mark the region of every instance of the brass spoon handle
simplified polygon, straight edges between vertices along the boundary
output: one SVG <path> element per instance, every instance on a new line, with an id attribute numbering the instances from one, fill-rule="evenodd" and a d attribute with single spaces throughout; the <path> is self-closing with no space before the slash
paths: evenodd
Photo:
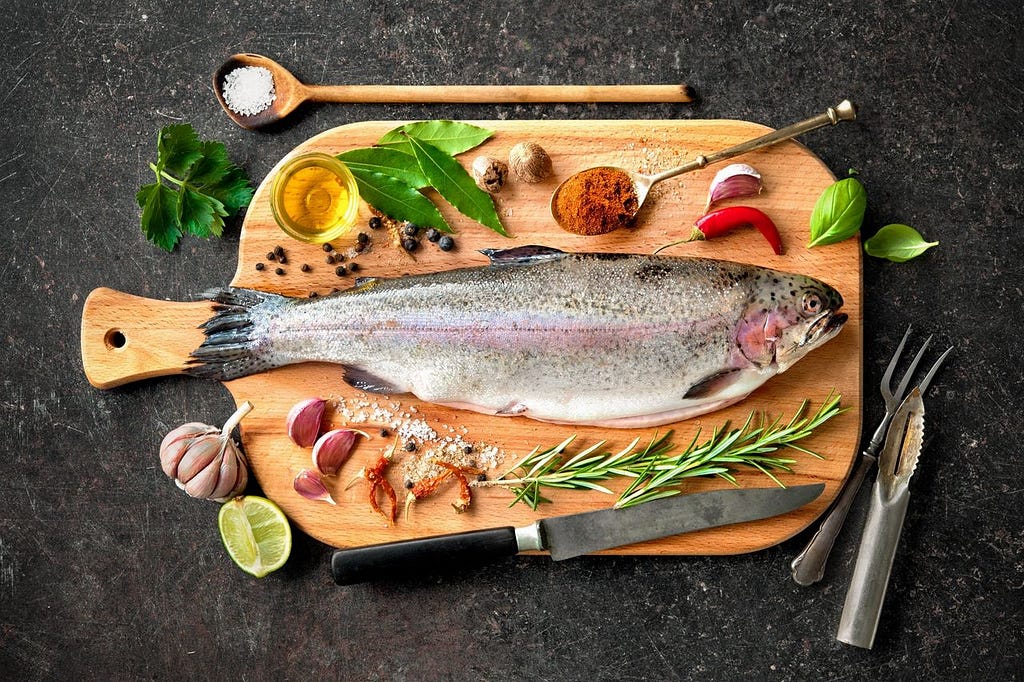
<path id="1" fill-rule="evenodd" d="M 448 86 L 426 85 L 306 85 L 308 99 L 320 102 L 353 103 L 521 103 L 620 102 L 646 103 L 655 102 L 693 102 L 693 92 L 686 84 L 666 85 L 471 85 Z"/>
<path id="2" fill-rule="evenodd" d="M 856 107 L 848 100 L 844 100 L 834 107 L 829 107 L 825 112 L 726 149 L 699 156 L 686 164 L 651 176 L 651 184 L 725 160 L 793 138 L 826 125 L 834 125 L 842 121 L 853 121 L 856 117 Z"/>

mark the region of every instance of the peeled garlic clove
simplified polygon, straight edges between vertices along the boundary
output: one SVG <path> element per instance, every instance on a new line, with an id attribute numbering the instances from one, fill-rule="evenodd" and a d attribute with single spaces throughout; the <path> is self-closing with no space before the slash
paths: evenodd
<path id="1" fill-rule="evenodd" d="M 336 475 L 342 465 L 347 459 L 356 441 L 357 431 L 346 429 L 336 429 L 326 433 L 317 440 L 313 447 L 312 456 L 312 462 L 315 468 L 321 473 L 328 476 Z"/>
<path id="2" fill-rule="evenodd" d="M 728 165 L 716 173 L 709 188 L 707 202 L 704 209 L 705 214 L 712 204 L 718 201 L 733 197 L 748 196 L 759 194 L 763 189 L 760 174 L 752 166 L 738 163 Z"/>
<path id="3" fill-rule="evenodd" d="M 326 403 L 322 398 L 311 398 L 293 405 L 287 417 L 286 424 L 289 437 L 300 447 L 309 447 L 313 445 L 319 434 Z"/>
<path id="4" fill-rule="evenodd" d="M 336 503 L 331 496 L 322 480 L 317 472 L 309 469 L 304 469 L 297 475 L 293 481 L 293 487 L 298 494 L 307 499 L 318 501 L 326 501 L 333 505 Z"/>

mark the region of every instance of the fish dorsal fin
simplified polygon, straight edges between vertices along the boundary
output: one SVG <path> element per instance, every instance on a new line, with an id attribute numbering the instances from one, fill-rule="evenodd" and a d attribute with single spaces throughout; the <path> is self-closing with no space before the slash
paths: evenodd
<path id="1" fill-rule="evenodd" d="M 368 371 L 358 367 L 350 366 L 345 366 L 344 381 L 359 390 L 387 395 L 404 392 L 403 390 L 385 379 L 377 376 Z"/>
<path id="2" fill-rule="evenodd" d="M 504 249 L 484 249 L 479 252 L 489 257 L 491 266 L 532 263 L 560 259 L 568 254 L 556 248 L 539 245 L 525 245 Z"/>

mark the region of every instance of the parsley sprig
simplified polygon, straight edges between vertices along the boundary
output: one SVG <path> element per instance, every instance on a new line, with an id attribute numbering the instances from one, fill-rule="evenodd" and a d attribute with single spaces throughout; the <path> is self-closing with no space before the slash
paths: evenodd
<path id="1" fill-rule="evenodd" d="M 735 484 L 733 465 L 744 465 L 757 469 L 782 486 L 773 471 L 791 471 L 790 467 L 796 460 L 772 454 L 781 448 L 788 448 L 820 459 L 819 455 L 797 443 L 842 412 L 839 395 L 830 393 L 815 413 L 807 415 L 808 400 L 803 402 L 787 423 L 778 418 L 769 421 L 763 413 L 752 411 L 740 428 L 730 428 L 728 423 L 714 429 L 709 439 L 699 444 L 700 430 L 687 446 L 673 455 L 672 431 L 654 436 L 648 445 L 639 448 L 639 436 L 618 453 L 600 452 L 606 441 L 600 441 L 571 456 L 566 451 L 576 437 L 572 436 L 557 445 L 544 449 L 536 448 L 502 477 L 475 483 L 479 487 L 499 486 L 508 488 L 515 494 L 511 505 L 522 502 L 536 510 L 541 503 L 550 502 L 542 493 L 542 488 L 588 489 L 613 494 L 611 490 L 597 482 L 619 477 L 632 479 L 613 506 L 622 508 L 681 493 L 680 485 L 690 478 L 701 476 L 718 476 Z"/>
<path id="2" fill-rule="evenodd" d="M 149 164 L 156 177 L 156 182 L 142 186 L 135 198 L 142 210 L 141 227 L 148 240 L 169 252 L 173 250 L 183 234 L 191 234 L 199 237 L 222 236 L 225 218 L 234 214 L 250 203 L 254 190 L 245 172 L 229 160 L 224 144 L 214 141 L 201 141 L 190 124 L 174 124 L 163 128 L 158 135 L 158 158 L 156 164 Z"/>

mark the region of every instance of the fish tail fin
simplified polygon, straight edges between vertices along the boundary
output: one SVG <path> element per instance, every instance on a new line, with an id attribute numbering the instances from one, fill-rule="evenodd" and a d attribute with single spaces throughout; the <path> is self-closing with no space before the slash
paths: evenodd
<path id="1" fill-rule="evenodd" d="M 216 380 L 227 381 L 272 369 L 287 363 L 275 359 L 268 348 L 265 322 L 273 313 L 290 305 L 292 301 L 288 297 L 249 289 L 226 287 L 205 292 L 202 297 L 215 302 L 214 315 L 200 326 L 206 337 L 202 344 L 192 353 L 188 361 L 187 373 L 194 376 Z"/>

